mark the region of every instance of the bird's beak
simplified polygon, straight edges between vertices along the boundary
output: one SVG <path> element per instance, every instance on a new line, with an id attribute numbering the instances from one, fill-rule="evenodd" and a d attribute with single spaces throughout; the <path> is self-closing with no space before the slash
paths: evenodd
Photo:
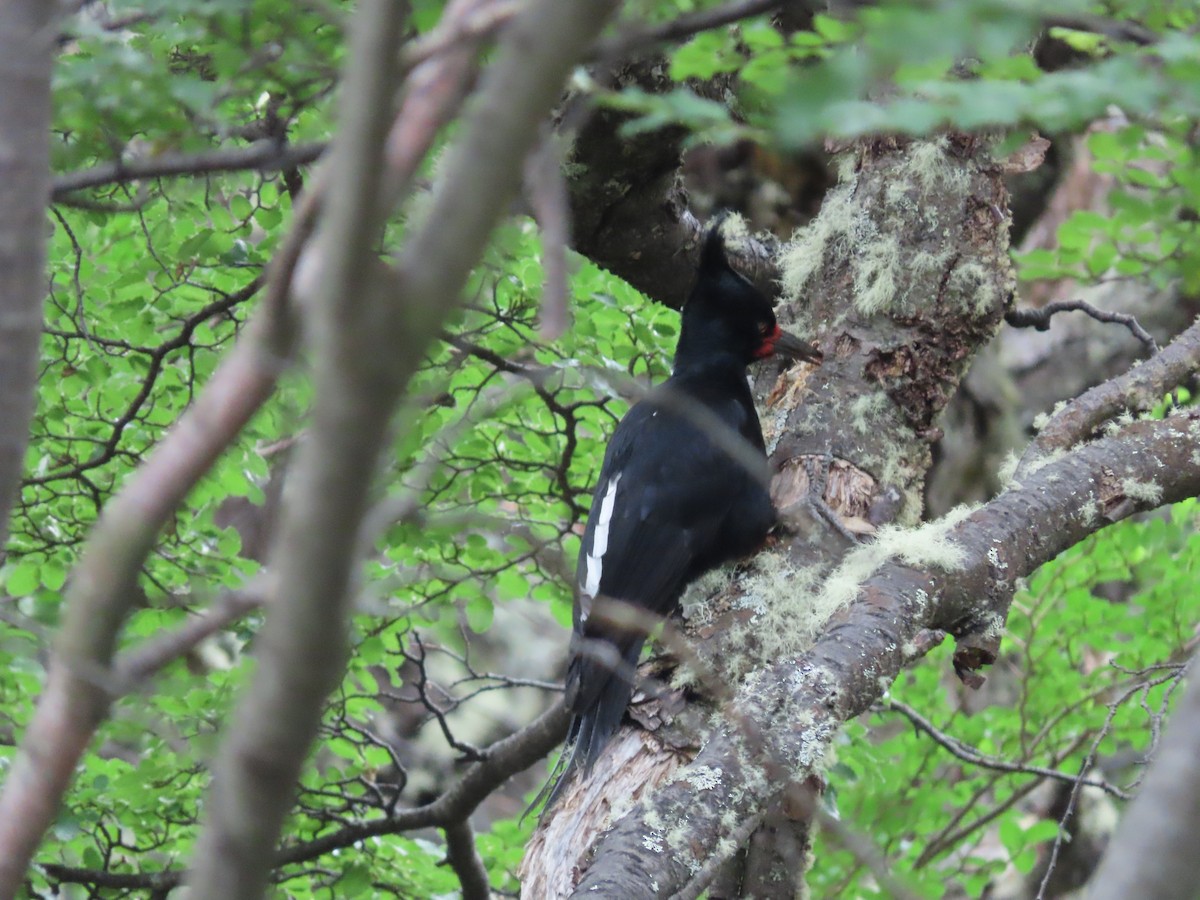
<path id="1" fill-rule="evenodd" d="M 779 336 L 773 343 L 773 348 L 775 353 L 791 359 L 808 361 L 820 364 L 824 356 L 816 346 L 780 329 Z"/>

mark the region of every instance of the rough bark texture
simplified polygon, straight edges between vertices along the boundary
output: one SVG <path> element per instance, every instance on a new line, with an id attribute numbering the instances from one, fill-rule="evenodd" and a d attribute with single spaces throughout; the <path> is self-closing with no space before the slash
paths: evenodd
<path id="1" fill-rule="evenodd" d="M 957 523 L 914 535 L 911 559 L 886 560 L 858 589 L 854 601 L 825 630 L 819 642 L 805 653 L 781 659 L 740 689 L 735 703 L 741 720 L 762 726 L 757 736 L 730 727 L 712 736 L 692 765 L 617 823 L 594 849 L 591 862 L 571 897 L 667 898 L 684 887 L 712 856 L 722 852 L 722 841 L 784 787 L 781 772 L 795 782 L 812 774 L 841 723 L 867 709 L 920 649 L 915 640 L 923 629 L 942 628 L 962 639 L 999 627 L 1017 577 L 1028 573 L 1110 520 L 1200 492 L 1200 467 L 1190 461 L 1200 438 L 1200 414 L 1190 413 L 1165 422 L 1142 422 L 1127 427 L 1121 434 L 1082 447 Z M 1122 494 L 1119 484 L 1155 484 L 1159 491 L 1153 499 Z M 955 549 L 940 565 L 917 561 L 938 547 Z M 992 609 L 981 612 L 977 600 L 983 595 Z M 1110 512 L 1098 514 L 1097 503 Z"/>
<path id="2" fill-rule="evenodd" d="M 631 117 L 626 113 L 606 108 L 593 109 L 587 99 L 571 98 L 564 106 L 558 122 L 559 133 L 572 136 L 572 151 L 566 167 L 571 209 L 571 227 L 574 249 L 615 274 L 649 297 L 675 309 L 681 308 L 694 278 L 703 226 L 689 210 L 682 175 L 684 128 L 667 129 L 627 136 L 620 129 Z M 771 297 L 777 293 L 777 271 L 773 258 L 775 241 L 733 242 L 728 248 L 731 257 L 746 276 Z M 653 58 L 617 66 L 607 73 L 606 80 L 613 89 L 634 87 L 649 92 L 666 90 L 672 85 L 663 59 Z M 703 92 L 719 99 L 726 82 L 719 78 L 703 87 Z"/>
<path id="3" fill-rule="evenodd" d="M 782 253 L 783 283 L 791 293 L 780 319 L 819 344 L 826 356 L 823 366 L 769 367 L 757 375 L 764 433 L 777 473 L 772 493 L 792 530 L 740 580 L 689 607 L 689 629 L 722 681 L 745 686 L 759 680 L 763 665 L 800 653 L 833 607 L 813 610 L 813 595 L 850 543 L 815 514 L 810 489 L 846 529 L 867 534 L 886 522 L 916 523 L 922 516 L 922 492 L 938 415 L 954 393 L 972 355 L 992 337 L 1011 297 L 1012 277 L 1007 255 L 1006 197 L 999 171 L 974 139 L 955 136 L 932 143 L 872 141 L 844 158 L 842 183 L 828 195 L 821 213 Z M 648 787 L 648 773 L 665 780 L 702 737 L 674 717 L 683 693 L 645 705 L 639 719 L 653 718 L 656 738 L 631 728 L 611 751 L 632 763 L 592 778 L 567 795 L 531 844 L 522 869 L 524 897 L 553 897 L 598 890 L 600 896 L 668 896 L 714 853 L 713 842 L 763 810 L 757 802 L 745 803 L 732 815 L 708 795 L 768 797 L 745 753 L 709 754 L 724 738 L 712 738 L 702 755 L 719 761 L 696 765 L 632 813 L 596 848 L 594 837 L 620 818 L 616 814 Z M 734 858 L 720 879 L 731 890 L 792 896 L 801 885 L 806 818 L 765 810 L 771 826 L 752 840 L 753 852 Z M 782 748 L 789 769 L 814 752 L 796 771 L 810 771 L 842 719 L 827 709 L 803 714 L 813 729 Z M 656 845 L 680 867 L 646 868 L 645 851 Z M 778 719 L 766 711 L 756 727 Z M 776 788 L 789 780 L 775 770 Z M 721 845 L 725 857 L 741 848 Z M 703 785 L 717 788 L 696 799 Z M 855 694 L 863 683 L 844 688 Z M 735 739 L 722 752 L 735 752 Z"/>
<path id="4" fill-rule="evenodd" d="M 0 360 L 0 560 L 7 539 L 9 515 L 19 490 L 35 397 L 43 298 L 45 293 L 46 198 L 49 190 L 50 84 L 57 16 L 55 4 L 36 0 L 15 0 L 0 5 L 0 211 Z"/>
<path id="5" fill-rule="evenodd" d="M 941 515 L 958 503 L 983 502 L 1003 488 L 999 475 L 1009 454 L 1020 450 L 1033 433 L 1033 418 L 1125 370 L 1136 360 L 1145 358 L 1147 351 L 1123 326 L 1094 321 L 1080 312 L 1056 315 L 1049 332 L 1004 327 L 995 343 L 979 356 L 940 423 L 946 435 L 934 448 L 935 459 L 926 494 L 930 515 Z M 1057 300 L 1082 299 L 1100 309 L 1132 315 L 1163 344 L 1188 326 L 1200 311 L 1200 299 L 1181 294 L 1179 284 L 1157 291 L 1138 281 L 1117 278 L 1097 285 L 1081 285 L 1069 280 L 1021 285 L 1015 307 L 1040 307 Z M 1094 171 L 1085 136 L 1056 142 L 1065 146 L 1055 154 L 1062 170 L 1055 184 L 1039 181 L 1038 197 L 1025 186 L 1028 180 L 1042 175 L 1043 169 L 1020 178 L 1028 217 L 1035 198 L 1038 212 L 1021 239 L 1020 251 L 1057 247 L 1057 229 L 1075 210 L 1091 210 L 1107 215 L 1112 176 Z M 1088 130 L 1112 128 L 1115 123 L 1100 121 Z"/>

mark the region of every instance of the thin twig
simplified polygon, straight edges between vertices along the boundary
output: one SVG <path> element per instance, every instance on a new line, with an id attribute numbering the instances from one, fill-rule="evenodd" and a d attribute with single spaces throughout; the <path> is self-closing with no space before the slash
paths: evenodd
<path id="1" fill-rule="evenodd" d="M 327 147 L 326 141 L 294 145 L 284 145 L 274 140 L 262 140 L 245 147 L 227 148 L 188 154 L 163 154 L 139 160 L 119 160 L 55 177 L 52 182 L 51 199 L 56 202 L 66 199 L 70 194 L 83 189 L 155 178 L 248 170 L 273 171 L 311 163 L 318 159 Z"/>
<path id="2" fill-rule="evenodd" d="M 131 690 L 173 661 L 183 656 L 204 640 L 261 605 L 264 598 L 258 591 L 230 591 L 218 599 L 208 610 L 190 619 L 177 629 L 163 633 L 122 655 L 113 665 L 117 683 Z"/>
<path id="3" fill-rule="evenodd" d="M 1097 321 L 1123 325 L 1153 353 L 1157 353 L 1159 348 L 1154 338 L 1138 322 L 1135 317 L 1129 314 L 1099 309 L 1084 301 L 1075 299 L 1056 301 L 1040 308 L 1024 308 L 1012 310 L 1005 314 L 1005 321 L 1011 326 L 1019 328 L 1031 327 L 1039 331 L 1049 330 L 1051 318 L 1057 313 L 1067 311 L 1081 311 Z"/>
<path id="4" fill-rule="evenodd" d="M 592 54 L 592 58 L 609 59 L 625 56 L 658 45 L 682 42 L 699 33 L 770 12 L 785 5 L 785 0 L 742 0 L 742 1 L 685 14 L 662 24 L 620 32 L 598 42 Z"/>
<path id="5" fill-rule="evenodd" d="M 1128 793 L 1105 781 L 1084 778 L 1054 769 L 1028 764 L 1010 762 L 983 754 L 942 731 L 915 709 L 900 701 L 892 699 L 885 704 L 885 708 L 903 715 L 918 730 L 928 735 L 940 746 L 959 759 L 985 769 L 1016 774 L 1028 774 L 1076 785 L 1095 787 L 1120 800 L 1131 799 Z"/>

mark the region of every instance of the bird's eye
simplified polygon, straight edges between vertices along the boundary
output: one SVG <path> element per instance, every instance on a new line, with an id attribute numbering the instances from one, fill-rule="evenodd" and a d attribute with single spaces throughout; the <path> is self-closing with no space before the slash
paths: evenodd
<path id="1" fill-rule="evenodd" d="M 765 336 L 769 334 L 772 330 L 768 322 L 763 321 L 759 323 L 759 330 L 761 335 Z"/>

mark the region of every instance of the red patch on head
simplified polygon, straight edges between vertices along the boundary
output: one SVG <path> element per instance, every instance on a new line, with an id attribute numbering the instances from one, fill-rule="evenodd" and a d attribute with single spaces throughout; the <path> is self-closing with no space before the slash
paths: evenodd
<path id="1" fill-rule="evenodd" d="M 775 343 L 780 339 L 782 332 L 780 327 L 776 325 L 772 333 L 764 337 L 763 342 L 753 354 L 755 359 L 762 359 L 773 355 L 775 351 Z"/>

